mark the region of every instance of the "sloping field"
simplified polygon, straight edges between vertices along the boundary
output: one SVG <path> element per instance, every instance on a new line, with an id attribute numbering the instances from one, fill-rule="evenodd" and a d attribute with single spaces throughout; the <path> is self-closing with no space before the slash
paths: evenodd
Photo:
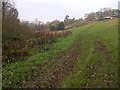
<path id="1" fill-rule="evenodd" d="M 95 88 L 93 87 L 102 88 L 100 87 L 109 88 L 113 88 L 118 87 L 118 29 L 117 20 L 113 20 L 109 21 L 97 22 L 83 27 L 77 28 L 76 27 L 76 31 L 80 32 L 79 38 L 80 37 L 82 41 L 82 47 L 83 51 L 82 54 L 74 66 L 74 68 L 72 72 L 61 81 L 59 86 L 57 87 L 81 87 L 86 88 L 90 87 Z"/>
<path id="2" fill-rule="evenodd" d="M 41 48 L 36 48 L 31 52 L 32 54 L 27 60 L 19 62 L 17 62 L 3 66 L 3 87 L 32 87 L 30 88 L 39 87 L 43 88 L 45 87 L 49 88 L 53 87 L 62 88 L 71 88 L 69 87 L 78 88 L 82 88 L 95 87 L 99 88 L 103 87 L 107 88 L 118 87 L 118 34 L 118 25 L 117 20 L 109 20 L 107 21 L 97 22 L 80 27 L 71 29 L 72 33 L 72 34 L 65 38 L 58 38 L 56 42 L 52 44 L 43 46 L 43 47 L 42 51 Z"/>

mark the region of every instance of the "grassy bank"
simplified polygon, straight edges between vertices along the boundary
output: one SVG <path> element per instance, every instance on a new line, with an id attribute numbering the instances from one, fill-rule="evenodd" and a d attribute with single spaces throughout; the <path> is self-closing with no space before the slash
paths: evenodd
<path id="1" fill-rule="evenodd" d="M 7 64 L 4 66 L 3 67 L 3 72 L 2 70 L 3 78 L 3 87 L 17 87 L 23 83 L 22 81 L 29 79 L 33 73 L 37 68 L 40 64 L 42 64 L 46 62 L 51 62 L 53 61 L 59 56 L 63 53 L 67 51 L 71 46 L 76 38 L 77 34 L 78 33 L 72 33 L 71 35 L 65 38 L 58 38 L 56 42 L 57 43 L 49 44 L 50 45 L 46 44 L 47 45 L 43 46 L 43 49 L 37 47 L 35 48 L 31 51 L 32 55 L 33 56 L 28 57 L 27 60 L 23 61 L 19 61 L 11 64 Z"/>
<path id="2" fill-rule="evenodd" d="M 21 82 L 28 79 L 30 79 L 31 75 L 36 71 L 39 65 L 44 63 L 47 62 L 51 62 L 56 60 L 59 56 L 68 51 L 78 38 L 80 38 L 82 45 L 82 52 L 79 58 L 79 59 L 74 66 L 73 70 L 67 75 L 64 78 L 57 87 L 117 87 L 117 72 L 118 48 L 118 37 L 117 20 L 111 20 L 109 21 L 97 22 L 83 26 L 78 28 L 74 28 L 71 30 L 72 34 L 65 38 L 58 38 L 56 42 L 52 44 L 43 46 L 44 49 L 38 48 L 38 47 L 33 49 L 31 53 L 33 54 L 24 61 L 21 61 L 10 64 L 3 66 L 3 72 L 2 70 L 3 76 L 3 87 L 17 87 L 24 82 Z"/>
<path id="3" fill-rule="evenodd" d="M 73 88 L 80 87 L 78 88 L 85 87 L 99 87 L 97 88 L 104 87 L 118 87 L 118 49 L 118 25 L 117 20 L 113 20 L 109 21 L 106 21 L 93 23 L 86 26 L 75 29 L 74 28 L 75 33 L 77 31 L 81 34 L 79 34 L 81 38 L 82 36 L 82 41 L 83 47 L 82 45 L 83 51 L 83 52 L 78 61 L 74 67 L 74 70 L 67 76 L 62 80 L 59 87 L 67 88 L 70 87 L 75 87 Z M 96 42 L 99 41 L 99 43 Z"/>

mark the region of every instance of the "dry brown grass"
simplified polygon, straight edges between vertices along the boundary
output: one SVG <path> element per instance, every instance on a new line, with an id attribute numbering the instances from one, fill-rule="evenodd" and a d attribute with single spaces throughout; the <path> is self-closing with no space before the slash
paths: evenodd
<path id="1" fill-rule="evenodd" d="M 41 45 L 50 44 L 56 41 L 56 38 L 61 37 L 65 38 L 66 37 L 72 32 L 69 31 L 42 31 L 34 33 L 34 38 L 27 40 L 21 40 L 23 39 L 19 40 L 9 40 L 5 43 L 2 44 L 3 50 L 3 63 L 14 62 L 20 60 L 24 60 L 25 57 L 29 55 L 30 55 L 30 50 L 35 47 L 38 46 L 40 47 Z"/>

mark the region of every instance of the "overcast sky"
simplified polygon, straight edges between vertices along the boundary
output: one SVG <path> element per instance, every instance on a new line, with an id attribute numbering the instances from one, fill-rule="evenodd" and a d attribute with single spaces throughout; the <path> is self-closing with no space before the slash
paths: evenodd
<path id="1" fill-rule="evenodd" d="M 81 18 L 81 17 L 83 18 L 86 13 L 94 12 L 95 11 L 99 11 L 101 8 L 108 7 L 116 9 L 118 8 L 118 1 L 120 0 L 14 0 L 16 4 L 16 8 L 18 9 L 19 13 L 19 18 L 22 20 L 34 21 L 37 18 L 41 21 L 45 22 L 50 21 L 57 20 L 55 19 L 60 20 L 64 20 L 65 15 L 69 15 L 71 19 L 72 18 Z"/>

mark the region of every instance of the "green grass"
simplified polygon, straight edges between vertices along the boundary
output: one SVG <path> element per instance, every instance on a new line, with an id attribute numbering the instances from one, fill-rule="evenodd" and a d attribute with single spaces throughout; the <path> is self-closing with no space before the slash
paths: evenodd
<path id="1" fill-rule="evenodd" d="M 67 88 L 69 87 L 78 88 L 84 87 L 85 84 L 88 84 L 89 87 L 99 87 L 97 88 L 104 87 L 118 87 L 118 67 L 118 27 L 117 20 L 109 20 L 111 21 L 98 22 L 90 24 L 86 26 L 81 27 L 73 30 L 75 31 L 73 32 L 79 31 L 79 34 L 81 38 L 82 36 L 82 41 L 83 47 L 82 45 L 83 51 L 83 53 L 82 53 L 80 58 L 74 67 L 73 71 L 60 82 L 60 86 L 59 87 Z M 108 52 L 111 52 L 109 56 L 110 57 L 105 58 L 106 56 L 107 55 L 98 52 L 93 54 L 95 45 L 93 44 L 95 40 L 96 42 L 97 40 L 102 42 L 106 45 Z M 86 77 L 90 77 L 91 74 L 89 73 L 96 73 L 97 76 L 89 78 Z M 94 67 L 95 71 L 94 72 L 91 68 L 89 71 L 88 66 L 93 67 Z M 105 80 L 109 82 L 110 81 L 109 85 L 103 81 L 105 81 Z M 107 59 L 109 59 L 109 62 L 107 62 Z M 113 77 L 112 75 L 113 73 Z"/>
<path id="2" fill-rule="evenodd" d="M 6 64 L 5 67 L 4 65 L 2 70 L 3 80 L 3 87 L 16 87 L 20 86 L 20 85 L 22 82 L 23 81 L 30 78 L 30 77 L 37 68 L 38 66 L 39 65 L 43 63 L 48 61 L 52 61 L 56 59 L 58 56 L 59 55 L 67 51 L 72 45 L 75 39 L 76 39 L 77 33 L 72 33 L 72 35 L 71 35 L 66 38 L 58 38 L 56 43 L 54 43 L 50 45 L 45 45 L 44 48 L 46 47 L 50 49 L 48 51 L 44 50 L 41 50 L 41 48 L 37 48 L 39 47 L 32 49 L 34 50 L 30 53 L 33 53 L 33 55 L 29 57 L 28 58 L 27 60 L 23 61 L 16 62 L 11 64 Z"/>
<path id="3" fill-rule="evenodd" d="M 50 45 L 45 45 L 44 48 L 49 48 L 49 50 L 43 50 L 42 52 L 40 48 L 36 48 L 30 53 L 33 53 L 33 55 L 29 56 L 27 60 L 17 62 L 3 66 L 2 70 L 3 78 L 3 87 L 19 87 L 22 82 L 23 81 L 30 78 L 30 77 L 35 71 L 39 65 L 45 62 L 50 62 L 56 60 L 57 57 L 63 53 L 68 51 L 73 44 L 77 38 L 81 38 L 82 42 L 82 52 L 79 59 L 76 63 L 73 69 L 73 71 L 71 71 L 69 75 L 68 75 L 60 82 L 60 86 L 58 87 L 82 87 L 83 84 L 87 83 L 91 86 L 89 87 L 117 87 L 117 61 L 118 53 L 117 55 L 118 49 L 118 35 L 117 20 L 109 20 L 111 21 L 97 22 L 93 23 L 88 25 L 77 28 L 73 28 L 72 30 L 72 34 L 69 36 L 65 38 L 58 38 L 56 43 L 54 43 Z M 95 48 L 94 41 L 98 41 L 98 40 L 104 43 L 106 46 L 109 52 L 112 52 L 110 56 L 110 63 L 106 63 L 105 55 L 101 53 L 93 53 Z M 92 72 L 91 70 L 87 70 L 87 65 L 92 66 L 98 71 L 96 71 L 97 75 L 97 79 L 95 81 L 95 77 L 90 79 L 84 77 Z M 112 85 L 109 86 L 103 83 L 103 79 L 104 81 L 106 78 L 102 76 L 105 74 L 110 75 L 113 73 L 115 73 L 113 77 L 111 78 L 110 78 L 112 82 Z M 99 65 L 99 62 L 100 63 L 102 64 Z"/>

